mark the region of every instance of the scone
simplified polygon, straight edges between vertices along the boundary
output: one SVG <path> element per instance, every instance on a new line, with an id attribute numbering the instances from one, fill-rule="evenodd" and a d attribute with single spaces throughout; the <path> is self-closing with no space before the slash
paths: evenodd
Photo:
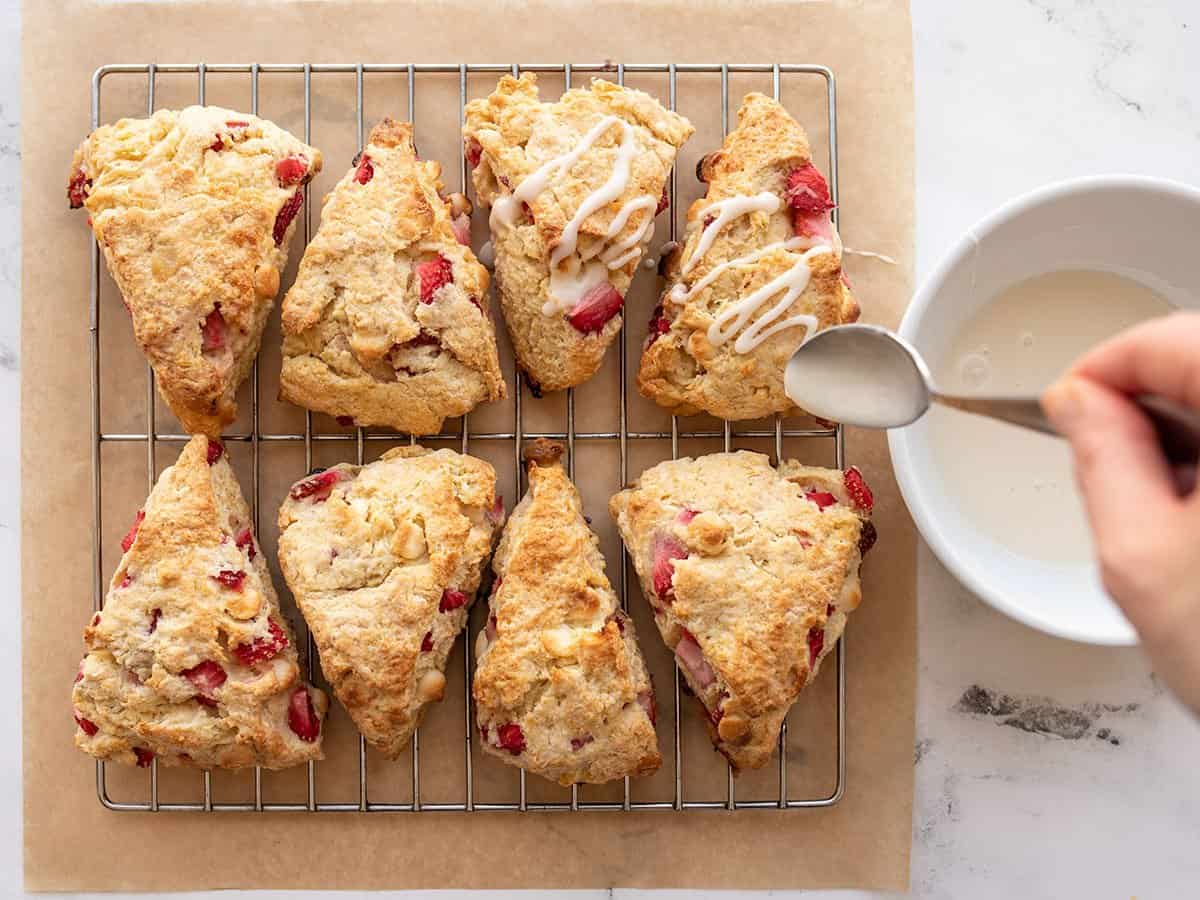
<path id="1" fill-rule="evenodd" d="M 582 511 L 581 497 L 559 462 L 562 446 L 540 439 L 525 450 L 529 466 L 529 490 L 509 518 L 492 565 L 496 574 L 486 628 L 477 637 L 477 666 L 472 688 L 483 749 L 503 761 L 563 784 L 600 783 L 630 775 L 646 775 L 661 765 L 655 730 L 655 703 L 652 685 L 638 646 L 632 621 L 624 614 L 604 572 L 604 560 Z"/>
<path id="2" fill-rule="evenodd" d="M 267 120 L 222 108 L 194 106 L 178 111 L 164 109 L 145 119 L 123 119 L 95 130 L 74 153 L 68 189 L 70 206 L 88 208 L 89 222 L 132 318 L 135 337 L 156 373 L 161 394 L 187 431 L 216 437 L 236 416 L 235 392 L 250 371 L 287 259 L 287 249 L 303 199 L 303 187 L 321 168 L 321 154 Z"/>
<path id="3" fill-rule="evenodd" d="M 806 336 L 822 328 L 856 321 L 860 311 L 841 269 L 841 244 L 829 214 L 833 207 L 826 181 L 812 163 L 806 132 L 776 100 L 754 92 L 744 97 L 737 128 L 728 135 L 721 150 L 704 157 L 696 171 L 707 184 L 707 195 L 690 206 L 685 240 L 664 262 L 668 286 L 651 320 L 637 377 L 641 393 L 680 416 L 704 411 L 725 420 L 741 420 L 797 411 L 784 392 L 784 367 Z"/>
<path id="4" fill-rule="evenodd" d="M 787 459 L 777 472 L 764 454 L 740 451 L 663 462 L 644 472 L 635 484 L 614 496 L 609 504 L 660 630 L 693 692 L 704 706 L 714 745 L 738 768 L 759 768 L 769 761 L 787 712 L 841 635 L 848 614 L 861 603 L 859 566 L 876 538 L 870 515 L 874 500 L 860 472 L 809 468 Z"/>
<path id="5" fill-rule="evenodd" d="M 491 96 L 468 103 L 464 129 L 465 149 L 478 197 L 491 209 L 490 224 L 502 309 L 518 362 L 537 390 L 552 391 L 578 385 L 593 375 L 620 328 L 622 301 L 653 232 L 653 219 L 666 205 L 665 185 L 678 150 L 694 130 L 690 123 L 645 93 L 597 79 L 588 87 L 569 90 L 555 103 L 540 102 L 535 74 L 504 76 Z"/>
<path id="6" fill-rule="evenodd" d="M 442 699 L 445 684 L 444 667 L 456 638 L 463 628 L 504 510 L 495 493 L 495 472 L 486 462 L 445 449 L 434 451 L 417 446 L 391 449 L 376 462 L 361 466 L 340 464 L 295 483 L 279 512 L 279 554 L 282 571 L 314 636 L 323 673 L 367 741 L 391 759 L 406 747 L 428 704 Z"/>
<path id="7" fill-rule="evenodd" d="M 488 273 L 469 249 L 469 202 L 460 194 L 443 199 L 439 163 L 416 158 L 411 124 L 385 119 L 373 128 L 360 157 L 324 202 L 320 228 L 307 247 L 296 280 L 282 303 L 283 357 L 280 392 L 284 400 L 362 425 L 384 425 L 412 434 L 438 433 L 445 418 L 463 415 L 479 403 L 505 397 L 505 387 L 499 368 L 494 328 L 488 312 Z"/>
<path id="8" fill-rule="evenodd" d="M 124 554 L 112 578 L 102 612 L 95 614 L 84 633 L 86 651 L 73 686 L 76 746 L 99 759 L 146 766 L 156 757 L 162 765 L 234 768 L 258 765 L 274 770 L 321 758 L 322 721 L 328 704 L 325 694 L 301 681 L 295 638 L 280 610 L 267 563 L 252 534 L 250 513 L 221 445 L 197 435 L 185 447 L 175 465 L 163 471 L 122 544 Z"/>

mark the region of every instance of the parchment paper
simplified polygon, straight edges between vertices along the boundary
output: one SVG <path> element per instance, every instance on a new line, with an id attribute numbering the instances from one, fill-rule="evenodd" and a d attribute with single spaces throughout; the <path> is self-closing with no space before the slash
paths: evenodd
<path id="1" fill-rule="evenodd" d="M 906 2 L 615 3 L 353 2 L 114 4 L 77 0 L 65 4 L 25 3 L 23 110 L 23 489 L 26 887 L 33 889 L 181 890 L 207 888 L 824 887 L 903 888 L 907 886 L 911 815 L 915 632 L 915 534 L 892 480 L 884 443 L 877 435 L 848 434 L 847 455 L 867 472 L 876 491 L 879 543 L 866 564 L 865 602 L 849 628 L 847 793 L 833 809 L 810 811 L 364 815 L 112 813 L 96 801 L 92 761 L 73 749 L 69 693 L 90 608 L 91 556 L 88 287 L 89 241 L 82 213 L 68 211 L 63 188 L 71 151 L 89 128 L 89 79 L 96 66 L 121 62 L 455 62 L 459 61 L 810 62 L 831 66 L 838 83 L 842 235 L 847 246 L 891 255 L 898 266 L 848 254 L 845 264 L 868 322 L 896 323 L 910 293 L 913 227 L 911 37 Z M 102 428 L 108 432 L 145 431 L 145 373 L 116 290 L 105 273 L 101 278 Z M 792 797 L 827 794 L 834 779 L 834 668 L 829 666 L 790 718 L 788 785 Z M 448 699 L 421 731 L 423 802 L 462 796 L 462 643 L 449 663 Z M 339 178 L 356 150 L 353 74 L 313 80 L 312 141 L 327 159 L 311 205 Z M 121 534 L 147 492 L 143 443 L 104 445 L 104 571 L 112 571 Z M 455 76 L 420 84 L 414 116 L 422 155 L 442 161 L 449 190 L 458 188 L 458 84 Z M 679 163 L 680 209 L 699 193 L 693 165 L 721 140 L 718 76 L 680 78 L 679 109 L 698 126 Z M 614 444 L 580 442 L 576 472 L 615 582 L 622 552 L 605 503 L 621 481 Z M 630 573 L 631 605 L 659 691 L 664 770 L 634 787 L 636 798 L 671 797 L 671 666 Z M 327 729 L 328 760 L 317 769 L 319 799 L 357 801 L 356 742 L 344 712 L 337 708 Z M 304 471 L 302 446 L 273 444 L 262 449 L 260 542 L 274 557 L 274 513 L 287 485 Z M 683 698 L 687 798 L 724 798 L 725 769 L 704 738 L 691 700 Z M 828 169 L 823 82 L 785 75 L 782 100 L 810 131 L 819 166 Z M 615 347 L 599 375 L 577 392 L 580 429 L 616 429 L 618 365 Z M 260 356 L 263 431 L 302 431 L 302 413 L 274 400 L 279 362 L 277 312 Z M 259 113 L 303 135 L 303 108 L 298 75 L 262 75 Z M 365 88 L 367 127 L 384 114 L 408 117 L 404 75 L 368 75 Z M 115 76 L 105 82 L 102 121 L 145 113 L 145 76 Z M 633 373 L 656 287 L 652 273 L 642 272 L 628 298 L 628 369 Z M 411 798 L 411 770 L 369 756 L 371 800 Z M 476 799 L 514 797 L 516 772 L 475 755 Z M 249 77 L 212 74 L 207 102 L 249 109 Z M 156 98 L 159 107 L 195 103 L 196 75 L 161 75 Z M 515 493 L 511 443 L 475 443 L 471 450 L 495 463 L 509 504 Z M 562 398 L 531 402 L 527 394 L 525 429 L 563 429 Z M 146 799 L 147 775 L 112 766 L 108 788 L 115 799 Z M 302 770 L 264 776 L 265 799 L 304 799 Z M 669 419 L 630 387 L 630 429 L 662 430 Z M 163 769 L 160 799 L 196 798 L 199 774 Z M 252 783 L 249 774 L 214 773 L 214 800 L 247 799 Z M 631 442 L 630 478 L 670 452 L 664 442 Z M 776 769 L 739 778 L 738 797 L 775 796 Z M 473 430 L 512 427 L 511 402 L 472 414 Z M 771 89 L 770 76 L 731 76 L 731 127 L 743 92 Z M 788 442 L 787 452 L 815 463 L 832 464 L 830 443 Z M 353 458 L 353 443 L 317 443 L 314 465 Z M 231 449 L 244 489 L 251 488 L 250 448 L 240 443 Z M 628 83 L 667 98 L 666 75 L 629 76 Z M 562 799 L 562 790 L 529 778 L 530 799 Z M 682 453 L 717 451 L 719 441 L 683 441 Z M 249 387 L 242 390 L 242 417 L 230 432 L 249 430 Z M 472 75 L 469 96 L 490 91 L 494 77 Z M 157 468 L 171 464 L 180 445 L 162 443 Z M 584 798 L 620 797 L 616 786 L 584 789 Z M 561 76 L 543 76 L 543 96 L 562 90 Z M 158 430 L 178 428 L 160 401 Z M 475 216 L 475 247 L 485 239 L 485 216 Z M 333 421 L 316 416 L 317 432 L 341 431 Z M 290 283 L 301 246 L 297 238 L 284 288 Z M 682 422 L 688 430 L 714 425 L 700 418 Z M 738 442 L 770 452 L 770 441 Z M 372 441 L 368 459 L 390 445 Z"/>

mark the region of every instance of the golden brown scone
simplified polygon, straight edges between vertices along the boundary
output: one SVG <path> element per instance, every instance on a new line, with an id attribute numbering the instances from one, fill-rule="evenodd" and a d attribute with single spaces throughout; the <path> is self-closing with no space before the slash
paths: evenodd
<path id="1" fill-rule="evenodd" d="M 235 768 L 258 765 L 274 770 L 321 758 L 321 724 L 328 704 L 325 694 L 301 681 L 294 635 L 280 611 L 267 563 L 252 534 L 250 512 L 220 444 L 197 435 L 187 444 L 175 465 L 163 471 L 122 544 L 124 554 L 111 580 L 103 611 L 94 615 L 84 634 L 86 652 L 73 687 L 77 747 L 100 759 L 148 767 L 156 756 L 162 765 Z"/>
<path id="2" fill-rule="evenodd" d="M 87 206 L 91 226 L 132 318 L 135 337 L 156 373 L 160 392 L 187 431 L 215 436 L 236 417 L 235 391 L 250 371 L 286 263 L 287 249 L 303 199 L 303 187 L 321 168 L 321 154 L 267 120 L 222 108 L 194 106 L 178 111 L 164 109 L 145 119 L 124 119 L 97 129 L 75 150 L 67 192 L 72 207 Z"/>
<path id="3" fill-rule="evenodd" d="M 498 361 L 495 333 L 488 309 L 488 274 L 469 249 L 469 202 L 460 194 L 444 200 L 438 162 L 417 160 L 411 124 L 385 119 L 372 129 L 362 154 L 324 202 L 320 228 L 307 247 L 296 280 L 281 305 L 284 336 L 281 396 L 293 403 L 335 416 L 352 418 L 357 425 L 384 425 L 413 434 L 438 433 L 446 417 L 463 415 L 480 403 L 506 396 Z"/>
<path id="4" fill-rule="evenodd" d="M 557 103 L 540 102 L 535 74 L 503 77 L 491 95 L 466 105 L 465 146 L 478 196 L 491 210 L 490 223 L 502 309 L 518 362 L 536 387 L 550 392 L 579 384 L 593 375 L 620 327 L 622 301 L 653 231 L 653 219 L 666 205 L 665 184 L 678 150 L 694 130 L 686 119 L 665 109 L 651 95 L 597 79 L 587 88 L 568 90 Z"/>
<path id="5" fill-rule="evenodd" d="M 668 286 L 651 320 L 638 375 L 640 392 L 677 414 L 688 415 L 703 411 L 724 419 L 741 420 L 798 411 L 784 393 L 783 373 L 787 361 L 809 332 L 857 320 L 860 311 L 841 269 L 841 243 L 829 215 L 833 207 L 825 180 L 812 163 L 806 133 L 777 101 L 755 92 L 744 97 L 737 128 L 728 135 L 721 150 L 704 157 L 697 173 L 707 184 L 707 195 L 690 206 L 685 241 L 664 260 Z"/>
<path id="6" fill-rule="evenodd" d="M 463 628 L 504 509 L 495 494 L 495 472 L 487 462 L 446 449 L 434 451 L 416 446 L 388 450 L 378 461 L 362 466 L 340 464 L 295 483 L 279 512 L 279 553 L 281 569 L 314 636 L 324 675 L 368 742 L 392 759 L 400 755 L 429 703 L 442 700 L 445 683 L 444 666 L 457 636 Z"/>
<path id="7" fill-rule="evenodd" d="M 843 632 L 847 615 L 861 603 L 859 568 L 863 555 L 876 540 L 869 517 L 874 500 L 860 472 L 810 468 L 788 459 L 777 472 L 763 454 L 741 451 L 663 462 L 645 471 L 633 486 L 613 496 L 610 506 L 665 641 L 674 651 L 681 671 L 707 713 L 709 731 L 716 747 L 739 769 L 765 766 L 774 749 L 786 714 Z"/>
<path id="8" fill-rule="evenodd" d="M 525 451 L 529 466 L 529 490 L 515 509 L 505 529 L 492 565 L 496 574 L 486 628 L 477 635 L 477 667 L 473 683 L 478 726 L 484 749 L 501 760 L 562 784 L 601 783 L 628 775 L 646 775 L 661 765 L 655 730 L 655 700 L 649 675 L 637 645 L 633 622 L 624 614 L 604 572 L 604 560 L 583 514 L 580 496 L 559 461 L 562 446 L 539 439 Z"/>

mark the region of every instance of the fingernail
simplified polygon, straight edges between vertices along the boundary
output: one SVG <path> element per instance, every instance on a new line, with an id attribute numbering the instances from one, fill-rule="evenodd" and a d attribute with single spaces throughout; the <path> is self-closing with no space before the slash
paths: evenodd
<path id="1" fill-rule="evenodd" d="M 1041 400 L 1042 408 L 1053 425 L 1060 433 L 1068 434 L 1082 415 L 1083 403 L 1079 384 L 1075 378 L 1065 377 L 1054 384 L 1043 393 Z"/>

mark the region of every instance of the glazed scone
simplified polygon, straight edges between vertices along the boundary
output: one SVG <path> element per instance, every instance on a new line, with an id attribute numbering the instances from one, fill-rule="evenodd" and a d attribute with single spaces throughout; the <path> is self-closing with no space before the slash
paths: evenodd
<path id="1" fill-rule="evenodd" d="M 607 348 L 619 331 L 624 297 L 653 232 L 653 219 L 666 205 L 665 185 L 679 148 L 694 131 L 690 123 L 645 93 L 597 79 L 588 87 L 569 90 L 556 102 L 540 102 L 535 74 L 527 73 L 518 78 L 505 75 L 491 95 L 467 104 L 464 130 L 465 150 L 478 196 L 490 209 L 490 226 L 502 309 L 518 362 L 536 389 L 551 391 L 578 385 L 597 372 Z"/>
<path id="2" fill-rule="evenodd" d="M 434 451 L 416 446 L 388 450 L 378 461 L 362 466 L 340 464 L 295 483 L 279 512 L 279 555 L 282 572 L 315 639 L 323 673 L 367 741 L 391 759 L 399 755 L 408 743 L 428 704 L 442 699 L 445 684 L 444 667 L 457 635 L 463 628 L 504 510 L 495 493 L 495 472 L 487 462 L 446 449 Z"/>
<path id="3" fill-rule="evenodd" d="M 84 634 L 86 649 L 73 689 L 77 747 L 99 759 L 146 766 L 156 757 L 162 765 L 235 768 L 257 765 L 274 770 L 321 758 L 322 722 L 328 702 L 324 694 L 301 680 L 294 634 L 280 611 L 267 563 L 252 533 L 250 512 L 220 444 L 197 435 L 185 447 L 176 463 L 162 473 L 122 544 L 124 553 L 108 588 L 103 611 L 94 615 Z"/>
<path id="4" fill-rule="evenodd" d="M 776 471 L 764 454 L 740 451 L 663 462 L 645 471 L 635 484 L 614 496 L 609 504 L 660 630 L 693 692 L 704 706 L 713 743 L 736 768 L 759 768 L 769 761 L 788 711 L 841 635 L 849 613 L 861 603 L 859 566 L 876 537 L 869 518 L 874 500 L 860 472 L 805 467 L 789 459 Z"/>
<path id="5" fill-rule="evenodd" d="M 320 228 L 307 247 L 296 280 L 282 303 L 283 357 L 280 392 L 284 400 L 337 417 L 350 417 L 358 425 L 385 425 L 412 434 L 438 433 L 445 418 L 463 415 L 482 402 L 505 397 L 492 321 L 487 311 L 488 273 L 469 249 L 469 202 L 460 194 L 444 200 L 438 162 L 417 160 L 411 124 L 385 119 L 373 128 L 362 154 L 324 202 Z"/>
<path id="6" fill-rule="evenodd" d="M 723 419 L 741 420 L 797 411 L 784 392 L 783 376 L 786 363 L 808 334 L 822 328 L 856 321 L 860 311 L 841 269 L 841 244 L 831 219 L 832 202 L 826 182 L 812 162 L 806 133 L 778 102 L 761 94 L 747 94 L 739 111 L 739 126 L 727 136 L 722 149 L 706 156 L 696 170 L 707 186 L 707 195 L 690 206 L 685 239 L 663 262 L 668 285 L 651 321 L 638 374 L 639 391 L 676 414 L 688 415 L 703 411 Z"/>
<path id="7" fill-rule="evenodd" d="M 250 371 L 286 263 L 288 247 L 303 200 L 303 186 L 321 169 L 321 153 L 265 119 L 217 107 L 192 106 L 181 111 L 161 110 L 148 119 L 123 119 L 95 130 L 74 153 L 68 187 L 70 206 L 87 208 L 91 227 L 132 318 L 134 336 L 154 369 L 161 394 L 188 433 L 215 436 L 236 417 L 236 391 Z"/>
<path id="8" fill-rule="evenodd" d="M 661 765 L 655 730 L 655 702 L 651 680 L 637 645 L 633 622 L 624 614 L 606 576 L 597 538 L 584 518 L 580 496 L 560 463 L 561 445 L 539 439 L 526 450 L 530 488 L 509 519 L 493 562 L 496 579 L 490 600 L 487 627 L 477 635 L 477 665 L 473 685 L 478 727 L 484 749 L 501 760 L 562 784 L 600 783 L 630 775 L 646 775 Z"/>

